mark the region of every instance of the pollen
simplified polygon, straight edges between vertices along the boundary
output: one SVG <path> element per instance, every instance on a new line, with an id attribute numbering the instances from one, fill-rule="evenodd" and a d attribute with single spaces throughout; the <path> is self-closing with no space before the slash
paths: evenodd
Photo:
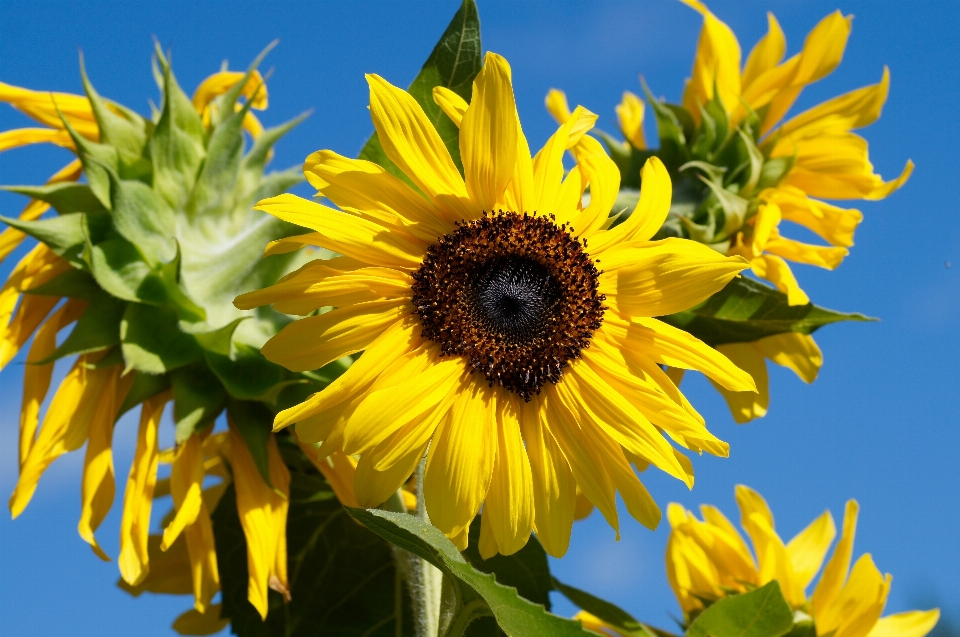
<path id="1" fill-rule="evenodd" d="M 566 225 L 558 225 L 553 217 L 500 211 L 463 224 L 432 245 L 414 277 L 413 306 L 422 326 L 422 336 L 439 344 L 443 356 L 464 356 L 474 372 L 484 374 L 491 385 L 496 384 L 529 400 L 547 382 L 557 383 L 566 367 L 589 346 L 592 335 L 602 324 L 605 297 L 598 293 L 599 271 L 582 243 Z"/>

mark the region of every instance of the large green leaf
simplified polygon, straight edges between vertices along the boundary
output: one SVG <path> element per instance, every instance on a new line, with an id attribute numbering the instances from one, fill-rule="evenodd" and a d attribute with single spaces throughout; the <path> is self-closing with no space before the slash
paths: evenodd
<path id="1" fill-rule="evenodd" d="M 223 601 L 222 616 L 231 618 L 231 631 L 240 637 L 392 637 L 413 634 L 412 618 L 394 562 L 390 545 L 358 524 L 346 514 L 328 486 L 314 469 L 291 467 L 290 503 L 287 524 L 288 581 L 291 599 L 285 604 L 281 595 L 273 591 L 269 592 L 269 612 L 265 623 L 247 599 L 248 576 L 245 538 L 238 517 L 233 486 L 228 488 L 212 515 Z"/>
<path id="2" fill-rule="evenodd" d="M 434 101 L 432 93 L 434 87 L 442 86 L 452 90 L 469 102 L 472 94 L 472 82 L 482 66 L 482 56 L 479 17 L 475 0 L 463 0 L 462 4 L 409 88 L 409 93 L 415 98 L 438 131 L 454 162 L 462 172 L 459 144 L 459 130 Z M 361 150 L 359 157 L 377 163 L 396 176 L 410 183 L 409 179 L 386 155 L 375 132 Z"/>
<path id="3" fill-rule="evenodd" d="M 586 637 L 593 634 L 583 629 L 580 623 L 551 614 L 542 606 L 522 598 L 515 588 L 499 584 L 494 575 L 482 572 L 472 566 L 439 530 L 412 515 L 371 509 L 358 509 L 347 508 L 348 512 L 372 531 L 399 547 L 425 560 L 441 570 L 452 589 L 449 612 L 441 617 L 443 637 L 460 637 L 475 618 L 493 615 L 501 629 L 510 637 Z"/>
<path id="4" fill-rule="evenodd" d="M 702 303 L 688 310 L 659 318 L 665 322 L 688 332 L 712 346 L 737 342 L 751 342 L 765 337 L 788 332 L 810 334 L 825 325 L 843 321 L 870 321 L 875 320 L 858 313 L 841 313 L 811 304 L 790 306 L 784 293 L 758 282 L 741 276 L 731 281 L 725 288 Z"/>
<path id="5" fill-rule="evenodd" d="M 697 617 L 687 629 L 686 637 L 780 637 L 790 631 L 793 625 L 793 612 L 783 597 L 779 585 L 775 580 L 764 586 L 748 593 L 730 596 L 712 604 Z"/>
<path id="6" fill-rule="evenodd" d="M 552 586 L 579 607 L 595 616 L 611 626 L 624 635 L 631 637 L 675 637 L 668 632 L 647 626 L 638 621 L 630 614 L 613 604 L 574 587 L 565 584 L 554 578 Z"/>

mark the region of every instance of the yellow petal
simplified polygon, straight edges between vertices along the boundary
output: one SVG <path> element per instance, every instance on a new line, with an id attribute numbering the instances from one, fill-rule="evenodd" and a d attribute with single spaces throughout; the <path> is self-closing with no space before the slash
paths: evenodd
<path id="1" fill-rule="evenodd" d="M 607 293 L 608 300 L 617 311 L 633 317 L 650 317 L 666 315 L 685 310 L 699 303 L 721 289 L 742 270 L 749 266 L 742 257 L 725 257 L 705 245 L 683 239 L 671 238 L 655 242 L 630 242 L 604 252 L 600 267 L 605 271 L 601 278 L 601 291 Z"/>
<path id="2" fill-rule="evenodd" d="M 178 447 L 171 471 L 170 484 L 176 515 L 164 531 L 161 551 L 169 548 L 184 529 L 196 521 L 202 502 L 201 494 L 204 476 L 202 444 L 199 435 L 192 435 Z"/>
<path id="3" fill-rule="evenodd" d="M 194 608 L 201 613 L 205 613 L 210 606 L 210 601 L 219 590 L 219 577 L 212 524 L 208 508 L 205 502 L 201 502 L 197 517 L 193 523 L 184 530 L 184 538 L 187 545 L 190 562 L 191 577 L 194 596 Z"/>
<path id="4" fill-rule="evenodd" d="M 39 143 L 51 143 L 64 148 L 74 150 L 74 143 L 67 130 L 36 128 L 24 128 L 0 132 L 0 153 L 16 148 Z"/>
<path id="5" fill-rule="evenodd" d="M 172 628 L 181 635 L 211 635 L 221 632 L 230 624 L 229 618 L 221 618 L 221 612 L 222 604 L 212 604 L 203 614 L 195 609 L 191 609 L 181 614 L 173 621 Z"/>
<path id="6" fill-rule="evenodd" d="M 853 246 L 854 231 L 864 217 L 859 210 L 841 208 L 807 197 L 805 192 L 795 187 L 782 185 L 778 188 L 765 190 L 760 194 L 760 198 L 776 202 L 780 208 L 783 219 L 799 224 L 809 229 L 833 245 L 846 247 Z"/>
<path id="7" fill-rule="evenodd" d="M 558 89 L 551 88 L 548 93 L 545 99 L 545 106 L 548 111 L 561 126 L 572 117 L 565 93 Z"/>
<path id="8" fill-rule="evenodd" d="M 636 95 L 628 91 L 624 91 L 620 104 L 615 108 L 620 128 L 624 136 L 634 148 L 641 150 L 646 149 L 643 127 L 645 105 L 643 101 Z"/>
<path id="9" fill-rule="evenodd" d="M 459 129 L 464 115 L 469 105 L 460 95 L 448 88 L 443 86 L 435 86 L 432 91 L 434 101 L 444 112 Z"/>
<path id="10" fill-rule="evenodd" d="M 735 35 L 727 25 L 715 17 L 703 3 L 697 0 L 680 0 L 704 16 L 704 23 L 698 42 L 698 46 L 690 83 L 685 91 L 684 104 L 690 103 L 704 105 L 713 98 L 715 88 L 725 109 L 729 113 L 739 104 L 740 92 L 740 73 L 741 51 Z M 700 119 L 699 108 L 691 108 L 691 112 L 696 122 Z"/>
<path id="11" fill-rule="evenodd" d="M 605 250 L 629 241 L 649 241 L 663 224 L 669 212 L 672 194 L 672 183 L 668 173 L 660 158 L 652 157 L 645 162 L 641 175 L 641 190 L 637 205 L 627 220 L 613 228 L 590 237 L 590 254 L 599 255 Z"/>
<path id="12" fill-rule="evenodd" d="M 782 140 L 787 140 L 794 135 L 801 138 L 824 132 L 843 132 L 868 126 L 878 119 L 889 92 L 889 69 L 885 66 L 881 81 L 877 84 L 864 87 L 833 98 L 795 116 L 778 128 L 775 134 Z"/>
<path id="13" fill-rule="evenodd" d="M 844 519 L 840 538 L 831 557 L 825 566 L 811 598 L 811 609 L 813 617 L 823 617 L 834 604 L 846 579 L 851 560 L 859 506 L 855 500 L 849 500 L 846 505 Z"/>
<path id="14" fill-rule="evenodd" d="M 836 269 L 849 253 L 847 249 L 842 247 L 827 247 L 807 244 L 777 236 L 766 243 L 765 250 L 769 253 L 794 262 L 817 266 L 830 270 Z"/>
<path id="15" fill-rule="evenodd" d="M 228 458 L 232 465 L 237 497 L 237 506 L 247 545 L 248 587 L 248 600 L 258 611 L 262 620 L 266 618 L 268 607 L 268 587 L 280 592 L 289 598 L 286 566 L 287 558 L 286 535 L 286 523 L 288 510 L 290 474 L 280 456 L 274 436 L 270 436 L 267 446 L 269 469 L 273 489 L 265 483 L 241 435 L 231 425 L 229 435 Z"/>
<path id="16" fill-rule="evenodd" d="M 786 45 L 785 37 L 780 26 L 772 12 L 767 12 L 768 30 L 764 37 L 760 39 L 751 51 L 745 64 L 741 80 L 745 93 L 753 81 L 765 72 L 779 64 L 782 60 L 785 53 Z"/>
<path id="17" fill-rule="evenodd" d="M 89 435 L 85 457 L 81 490 L 81 513 L 78 525 L 78 531 L 81 537 L 90 544 L 94 552 L 103 560 L 109 561 L 109 557 L 103 552 L 95 538 L 94 533 L 104 519 L 111 508 L 115 492 L 114 470 L 112 452 L 112 439 L 118 408 L 125 398 L 133 379 L 131 374 L 121 379 L 122 366 L 109 367 L 110 373 L 89 425 Z"/>
<path id="18" fill-rule="evenodd" d="M 808 335 L 792 332 L 766 337 L 752 344 L 767 358 L 777 364 L 788 368 L 795 372 L 804 382 L 811 383 L 815 380 L 822 364 L 822 353 L 812 337 Z"/>
<path id="19" fill-rule="evenodd" d="M 836 528 L 830 511 L 826 511 L 787 543 L 787 550 L 789 555 L 801 589 L 805 589 L 813 579 L 821 567 L 831 544 L 836 535 Z"/>
<path id="20" fill-rule="evenodd" d="M 356 473 L 357 461 L 352 457 L 337 451 L 322 459 L 317 455 L 318 447 L 313 444 L 298 441 L 300 448 L 311 462 L 322 474 L 334 492 L 341 504 L 354 508 L 359 507 L 354 489 L 354 477 Z"/>
<path id="21" fill-rule="evenodd" d="M 123 513 L 120 528 L 120 548 L 118 564 L 123 580 L 133 586 L 140 584 L 147 576 L 150 570 L 148 543 L 150 527 L 150 520 L 158 463 L 158 427 L 166 404 L 171 396 L 165 392 L 149 399 L 143 403 L 135 451 L 124 494 Z"/>
<path id="22" fill-rule="evenodd" d="M 442 218 L 437 210 L 424 198 L 403 182 L 378 165 L 372 162 L 344 157 L 332 151 L 322 150 L 311 154 L 304 162 L 303 171 L 308 180 L 319 192 L 341 208 L 378 223 L 395 226 L 428 243 L 433 243 L 439 237 L 454 229 L 454 225 Z"/>
<path id="23" fill-rule="evenodd" d="M 290 323 L 286 327 L 264 344 L 261 351 L 268 360 L 281 365 L 292 371 L 306 371 L 318 369 L 329 363 L 342 357 L 365 349 L 388 327 L 410 311 L 408 304 L 402 301 L 374 301 L 345 307 Z"/>
<path id="24" fill-rule="evenodd" d="M 537 212 L 543 214 L 557 214 L 559 210 L 561 184 L 564 174 L 562 159 L 567 148 L 573 126 L 580 118 L 579 113 L 586 110 L 577 106 L 578 117 L 568 118 L 548 140 L 541 150 L 535 156 L 533 162 L 534 186 L 534 207 Z M 576 198 L 579 202 L 582 187 L 576 194 Z M 581 185 L 577 180 L 577 187 Z"/>
<path id="25" fill-rule="evenodd" d="M 161 535 L 150 535 L 147 542 L 150 568 L 146 577 L 136 585 L 131 585 L 122 579 L 118 582 L 118 586 L 135 597 L 145 592 L 179 595 L 188 595 L 192 593 L 192 577 L 189 557 L 185 541 L 181 539 L 165 552 L 160 550 L 159 546 L 161 541 Z"/>
<path id="26" fill-rule="evenodd" d="M 521 399 L 511 395 L 506 404 L 499 407 L 496 418 L 498 431 L 497 440 L 498 446 L 489 489 L 485 500 L 483 517 L 487 519 L 500 553 L 504 555 L 511 555 L 525 546 L 534 525 L 534 489 L 530 462 L 521 436 L 520 425 Z"/>
<path id="27" fill-rule="evenodd" d="M 597 140 L 588 136 L 583 136 L 572 149 L 583 179 L 590 184 L 590 203 L 579 213 L 567 218 L 557 215 L 557 222 L 561 224 L 568 221 L 571 226 L 570 232 L 588 238 L 592 237 L 606 222 L 619 193 L 620 181 L 619 169 Z"/>
<path id="28" fill-rule="evenodd" d="M 470 526 L 488 492 L 498 448 L 496 417 L 498 406 L 495 391 L 484 383 L 471 383 L 459 396 L 452 409 L 437 430 L 429 449 L 423 488 L 425 503 L 431 522 L 449 537 L 458 535 Z"/>
<path id="29" fill-rule="evenodd" d="M 284 194 L 260 201 L 253 207 L 271 214 L 282 220 L 315 230 L 323 237 L 321 245 L 331 250 L 373 265 L 411 269 L 418 268 L 427 245 L 405 233 L 307 200 L 291 194 Z"/>
<path id="30" fill-rule="evenodd" d="M 549 430 L 541 421 L 542 410 L 539 399 L 536 395 L 528 402 L 523 404 L 520 416 L 520 423 L 531 468 L 537 535 L 546 552 L 554 557 L 562 557 L 568 549 L 577 500 L 576 484 L 570 467 Z"/>
<path id="31" fill-rule="evenodd" d="M 608 313 L 604 318 L 603 330 L 625 345 L 628 350 L 641 352 L 653 358 L 657 363 L 683 369 L 693 369 L 701 372 L 731 391 L 737 392 L 756 391 L 756 385 L 748 372 L 742 370 L 721 353 L 686 332 L 655 319 L 637 318 L 627 320 Z"/>
<path id="32" fill-rule="evenodd" d="M 306 246 L 320 246 L 324 240 L 324 234 L 313 232 L 293 236 L 269 242 L 266 246 L 264 252 L 264 257 L 271 256 L 277 254 L 286 254 L 300 249 Z"/>
<path id="33" fill-rule="evenodd" d="M 924 637 L 934 628 L 940 617 L 939 609 L 924 611 L 909 611 L 880 618 L 869 632 L 867 637 Z"/>
<path id="34" fill-rule="evenodd" d="M 505 59 L 488 51 L 483 67 L 473 82 L 473 96 L 461 123 L 460 147 L 463 163 L 466 189 L 471 199 L 482 211 L 493 212 L 502 200 L 503 192 L 513 173 L 517 150 L 517 127 L 516 110 L 511 82 L 511 70 Z"/>
<path id="35" fill-rule="evenodd" d="M 810 304 L 810 299 L 800 287 L 788 264 L 780 257 L 768 254 L 764 254 L 750 261 L 750 266 L 754 274 L 758 277 L 773 283 L 776 288 L 787 295 L 789 305 L 793 306 Z"/>
<path id="36" fill-rule="evenodd" d="M 717 346 L 717 350 L 726 357 L 735 365 L 751 376 L 756 384 L 757 393 L 742 391 L 731 391 L 714 382 L 715 387 L 723 396 L 736 422 L 742 424 L 766 415 L 769 404 L 768 377 L 765 360 L 759 350 L 749 343 L 731 343 Z"/>
<path id="37" fill-rule="evenodd" d="M 874 564 L 870 555 L 866 554 L 858 559 L 851 570 L 848 580 L 832 605 L 826 611 L 816 615 L 815 620 L 818 630 L 833 631 L 840 637 L 866 637 L 879 619 L 885 605 L 889 591 L 891 579 L 889 575 L 883 576 Z"/>
<path id="38" fill-rule="evenodd" d="M 215 98 L 225 93 L 238 83 L 243 80 L 246 74 L 242 72 L 221 71 L 206 78 L 197 88 L 193 95 L 192 102 L 198 113 L 202 113 L 209 103 Z M 251 106 L 259 110 L 267 109 L 268 103 L 268 97 L 267 88 L 259 71 L 254 70 L 241 90 L 241 94 L 247 98 L 255 97 Z"/>
<path id="39" fill-rule="evenodd" d="M 369 74 L 366 76 L 370 89 L 370 108 L 372 119 L 380 141 L 386 154 L 431 200 L 437 208 L 445 212 L 449 220 L 471 218 L 475 213 L 475 206 L 468 201 L 467 191 L 462 178 L 435 128 L 414 98 L 405 91 L 392 85 L 377 75 Z"/>
<path id="40" fill-rule="evenodd" d="M 754 219 L 752 242 L 751 248 L 754 255 L 758 255 L 763 252 L 767 243 L 774 234 L 781 219 L 781 213 L 778 206 L 774 203 L 768 203 L 761 205 Z"/>
<path id="41" fill-rule="evenodd" d="M 357 466 L 354 484 L 357 499 L 361 507 L 377 507 L 395 495 L 408 480 L 424 456 L 429 439 L 437 424 L 446 415 L 444 411 L 433 419 L 428 435 L 421 437 L 417 442 L 404 438 L 405 431 L 399 431 L 363 454 Z M 384 456 L 399 446 L 403 446 L 402 453 L 390 466 L 382 470 L 377 466 L 383 463 Z"/>
<path id="42" fill-rule="evenodd" d="M 79 134 L 94 141 L 99 140 L 99 130 L 89 102 L 85 96 L 45 91 L 34 91 L 0 82 L 0 102 L 7 103 L 31 118 L 47 126 L 59 129 L 63 128 L 61 113 Z"/>

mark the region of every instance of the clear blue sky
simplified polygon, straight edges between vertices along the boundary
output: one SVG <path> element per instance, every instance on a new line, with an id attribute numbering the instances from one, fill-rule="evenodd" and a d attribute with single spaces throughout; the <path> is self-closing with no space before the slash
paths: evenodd
<path id="1" fill-rule="evenodd" d="M 733 485 L 744 482 L 764 493 L 775 513 L 781 535 L 789 538 L 827 507 L 840 519 L 845 499 L 858 498 L 862 509 L 855 551 L 872 553 L 879 568 L 895 576 L 887 612 L 951 601 L 955 619 L 960 607 L 960 474 L 956 452 L 960 395 L 960 212 L 954 189 L 960 173 L 957 105 L 960 101 L 960 5 L 950 2 L 725 1 L 709 5 L 736 31 L 746 52 L 766 29 L 765 10 L 774 10 L 788 37 L 789 54 L 798 51 L 809 28 L 834 8 L 857 15 L 845 58 L 837 72 L 805 91 L 796 106 L 803 109 L 835 94 L 878 81 L 885 63 L 892 69 L 891 93 L 881 120 L 865 131 L 875 166 L 887 179 L 897 175 L 908 157 L 918 164 L 910 183 L 886 201 L 862 204 L 865 217 L 850 257 L 835 273 L 797 266 L 801 283 L 819 305 L 880 317 L 881 323 L 829 326 L 816 335 L 826 357 L 819 381 L 809 387 L 778 367 L 771 373 L 772 410 L 764 420 L 736 427 L 718 395 L 701 379 L 688 379 L 683 387 L 717 434 L 732 444 L 730 459 L 699 458 L 695 490 L 650 471 L 644 479 L 659 502 L 714 503 L 735 517 Z M 286 168 L 323 147 L 354 155 L 371 131 L 363 72 L 375 72 L 402 86 L 412 79 L 458 5 L 456 1 L 412 3 L 73 2 L 0 2 L 0 81 L 36 89 L 82 93 L 76 54 L 82 48 L 90 76 L 101 94 L 146 113 L 157 92 L 150 73 L 151 35 L 173 51 L 174 69 L 188 92 L 225 60 L 241 69 L 273 38 L 282 41 L 268 59 L 270 108 L 261 118 L 271 126 L 312 107 L 312 117 L 278 146 L 274 166 Z M 639 93 L 638 73 L 643 73 L 654 92 L 676 102 L 690 69 L 701 19 L 676 1 L 514 3 L 479 0 L 484 47 L 506 56 L 512 65 L 518 104 L 530 145 L 540 145 L 555 126 L 541 106 L 547 89 L 557 86 L 601 116 L 601 127 L 615 129 L 614 107 L 625 88 Z M 0 514 L 0 633 L 14 635 L 168 635 L 171 620 L 189 605 L 188 599 L 147 596 L 134 600 L 115 588 L 116 564 L 100 562 L 76 533 L 82 452 L 58 460 L 42 479 L 33 503 L 16 522 Z M 667 627 L 678 610 L 666 583 L 663 562 L 667 525 L 652 533 L 629 520 L 618 543 L 598 515 L 577 525 L 570 553 L 552 565 L 559 578 L 620 604 L 641 619 Z M 14 363 L 0 377 L 0 494 L 10 494 L 16 477 L 16 433 L 23 365 Z M 68 152 L 39 146 L 0 154 L 1 183 L 39 183 L 68 160 Z M 116 470 L 124 481 L 135 440 L 135 423 L 128 419 L 117 426 Z M 109 553 L 116 555 L 119 517 L 115 509 L 98 534 Z M 26 120 L 6 107 L 0 108 L 0 131 L 26 124 Z M 0 193 L 0 214 L 15 216 L 23 205 L 19 197 Z M 0 267 L 4 278 L 22 250 Z M 571 614 L 572 606 L 558 601 L 556 611 Z"/>

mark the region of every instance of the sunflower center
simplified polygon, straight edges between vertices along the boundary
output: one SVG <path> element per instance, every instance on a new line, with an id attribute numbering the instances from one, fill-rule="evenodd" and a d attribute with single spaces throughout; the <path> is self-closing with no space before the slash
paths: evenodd
<path id="1" fill-rule="evenodd" d="M 491 384 L 496 383 L 528 400 L 546 382 L 559 382 L 563 369 L 589 345 L 591 337 L 602 321 L 604 296 L 598 293 L 599 272 L 579 241 L 550 218 L 501 211 L 461 225 L 430 248 L 419 270 L 414 274 L 413 297 L 414 311 L 420 318 L 423 336 L 439 343 L 443 355 L 464 355 L 475 372 L 484 374 Z"/>

